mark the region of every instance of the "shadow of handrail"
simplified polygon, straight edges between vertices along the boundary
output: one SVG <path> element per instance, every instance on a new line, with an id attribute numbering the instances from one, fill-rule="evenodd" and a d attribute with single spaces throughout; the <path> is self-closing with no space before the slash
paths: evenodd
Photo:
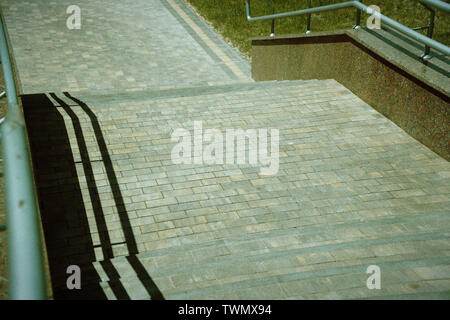
<path id="1" fill-rule="evenodd" d="M 130 223 L 128 214 L 119 185 L 107 147 L 100 125 L 96 116 L 89 107 L 85 103 L 64 91 L 64 95 L 76 103 L 88 116 L 92 125 L 98 146 L 100 150 L 103 163 L 106 171 L 109 184 L 113 193 L 114 202 L 120 219 L 121 227 L 125 237 L 125 241 L 128 251 L 127 259 L 149 294 L 153 300 L 160 300 L 164 298 L 162 294 L 139 260 L 136 256 L 138 252 L 137 244 Z"/>
<path id="2" fill-rule="evenodd" d="M 114 257 L 113 246 L 107 227 L 104 210 L 101 203 L 99 188 L 94 176 L 93 162 L 101 162 L 104 166 L 111 189 L 128 251 L 127 260 L 152 299 L 164 299 L 162 294 L 137 257 L 138 250 L 122 195 L 102 131 L 96 116 L 86 104 L 67 93 L 63 95 L 75 102 L 73 104 L 51 92 L 49 96 L 59 105 L 55 106 L 46 94 L 26 95 L 22 96 L 26 120 L 29 133 L 41 209 L 55 299 L 106 299 L 107 297 L 99 284 L 103 281 L 93 266 L 97 259 L 96 250 L 100 250 L 103 257 L 99 261 L 108 279 L 109 286 L 117 299 L 131 299 L 121 282 L 121 276 L 111 261 Z M 87 116 L 95 134 L 95 141 L 100 149 L 101 159 L 91 159 L 88 152 L 88 147 L 79 117 L 73 108 L 80 108 Z M 66 285 L 67 274 L 65 272 L 68 265 L 79 265 L 82 272 L 81 290 L 69 290 Z M 99 236 L 99 245 L 93 244 L 86 205 L 86 197 L 84 198 L 81 190 L 85 190 L 90 199 L 89 204 L 92 209 Z M 70 138 L 62 115 L 57 108 L 61 108 L 70 119 L 81 159 L 75 159 L 71 149 Z M 81 189 L 76 163 L 81 165 L 87 185 L 87 189 Z"/>

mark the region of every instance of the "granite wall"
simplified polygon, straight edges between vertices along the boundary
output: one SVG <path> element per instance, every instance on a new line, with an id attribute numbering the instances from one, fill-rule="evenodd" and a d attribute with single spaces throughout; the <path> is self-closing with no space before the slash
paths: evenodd
<path id="1" fill-rule="evenodd" d="M 252 39 L 252 76 L 256 81 L 273 80 L 316 79 L 335 79 L 349 89 L 363 100 L 395 123 L 413 137 L 446 159 L 450 159 L 449 136 L 449 94 L 440 88 L 433 87 L 401 66 L 390 61 L 375 52 L 344 32 L 339 33 L 310 36 L 256 39 Z"/>

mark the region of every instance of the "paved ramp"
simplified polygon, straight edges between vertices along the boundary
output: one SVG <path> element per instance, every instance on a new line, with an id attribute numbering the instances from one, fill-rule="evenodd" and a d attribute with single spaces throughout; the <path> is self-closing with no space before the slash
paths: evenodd
<path id="1" fill-rule="evenodd" d="M 250 79 L 249 65 L 183 4 L 180 0 L 118 1 L 101 0 L 97 1 L 82 0 L 75 3 L 81 10 L 81 30 L 66 28 L 66 22 L 70 15 L 65 10 L 74 3 L 70 1 L 18 1 L 1 1 L 1 3 L 19 72 L 20 84 L 22 93 L 37 93 L 53 91 L 70 91 L 112 89 L 124 90 L 125 89 L 213 83 Z"/>
<path id="2" fill-rule="evenodd" d="M 15 52 L 23 93 L 22 98 L 31 147 L 55 298 L 164 299 L 253 299 L 448 298 L 450 294 L 449 163 L 419 143 L 334 80 L 313 81 L 253 82 L 248 78 L 248 65 L 179 1 L 108 1 L 109 6 L 101 7 L 102 1 L 79 3 L 86 15 L 86 34 L 67 35 L 61 20 L 39 24 L 33 28 L 25 23 L 27 15 L 33 15 L 65 9 L 63 3 L 34 5 L 24 1 L 7 2 L 3 7 Z M 182 127 L 194 135 L 194 121 L 201 121 L 204 129 L 216 129 L 225 135 L 226 129 L 279 129 L 279 170 L 274 176 L 260 175 L 260 165 L 240 164 L 175 164 L 171 155 L 176 142 L 171 139 L 173 131 Z M 75 61 L 104 61 L 90 64 L 86 71 L 66 62 L 58 44 L 68 37 L 78 37 L 81 44 L 69 40 L 66 45 L 74 50 L 86 43 L 85 56 L 76 54 Z M 66 290 L 67 265 L 79 265 L 82 271 L 82 290 Z M 366 268 L 371 265 L 380 266 L 382 282 L 380 290 L 368 290 Z M 115 71 L 135 79 L 136 83 L 112 80 Z M 26 54 L 23 50 L 27 45 L 37 52 L 47 40 L 42 56 Z M 98 34 L 88 40 L 87 33 L 94 25 Z M 152 33 L 154 41 L 147 41 L 147 30 L 160 30 Z M 36 37 L 22 38 L 23 31 L 34 32 Z M 161 62 L 156 65 L 148 57 L 157 55 Z M 121 16 L 110 19 L 109 12 L 121 12 Z M 68 78 L 69 70 L 75 74 L 73 83 Z"/>

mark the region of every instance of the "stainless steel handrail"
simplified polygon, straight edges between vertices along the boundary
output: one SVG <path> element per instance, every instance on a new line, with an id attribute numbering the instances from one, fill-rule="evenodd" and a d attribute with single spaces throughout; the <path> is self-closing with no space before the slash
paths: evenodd
<path id="1" fill-rule="evenodd" d="M 5 196 L 7 213 L 8 245 L 8 282 L 10 299 L 26 299 L 35 300 L 46 299 L 46 288 L 40 222 L 36 193 L 32 171 L 27 135 L 24 118 L 17 99 L 17 93 L 9 53 L 9 49 L 5 34 L 4 21 L 0 11 L 0 52 L 5 83 L 8 108 L 6 116 L 0 127 L 3 156 L 3 161 L 5 184 Z"/>
<path id="2" fill-rule="evenodd" d="M 419 0 L 419 2 L 423 3 L 435 8 L 439 9 L 443 11 L 450 12 L 450 4 L 439 0 Z"/>
<path id="3" fill-rule="evenodd" d="M 340 3 L 305 9 L 287 12 L 255 17 L 251 17 L 250 0 L 246 0 L 245 5 L 246 7 L 247 21 L 257 21 L 290 17 L 300 15 L 324 12 L 345 8 L 353 7 L 370 15 L 377 15 L 381 22 L 404 34 L 417 41 L 446 55 L 450 55 L 450 48 L 443 44 L 419 33 L 376 11 L 358 1 L 348 1 Z M 450 5 L 444 3 L 444 2 L 436 0 L 420 0 L 420 1 L 438 8 L 447 12 L 450 12 Z M 359 26 L 358 20 L 356 26 Z"/>

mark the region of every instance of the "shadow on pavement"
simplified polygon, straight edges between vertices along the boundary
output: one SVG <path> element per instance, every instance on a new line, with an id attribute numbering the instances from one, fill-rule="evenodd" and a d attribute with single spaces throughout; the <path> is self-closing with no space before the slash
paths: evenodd
<path id="1" fill-rule="evenodd" d="M 104 258 L 100 263 L 109 280 L 109 285 L 117 299 L 131 299 L 120 281 L 120 275 L 110 260 L 114 257 L 112 244 L 107 228 L 104 211 L 102 207 L 98 187 L 94 176 L 93 161 L 102 161 L 113 196 L 128 252 L 127 259 L 152 299 L 164 299 L 162 294 L 137 257 L 137 245 L 131 227 L 128 215 L 105 141 L 98 121 L 95 115 L 86 104 L 67 93 L 65 100 L 50 92 L 51 97 L 58 103 L 56 107 L 46 94 L 38 94 L 22 95 L 22 101 L 31 149 L 35 180 L 37 188 L 51 275 L 54 299 L 106 299 L 106 295 L 99 284 L 102 280 L 92 264 L 96 260 L 95 249 L 100 250 Z M 102 159 L 90 159 L 87 145 L 79 118 L 72 108 L 80 108 L 88 116 Z M 88 221 L 88 212 L 83 200 L 76 164 L 80 164 L 77 169 L 84 172 L 93 213 L 99 236 L 100 245 L 94 245 Z M 68 290 L 66 284 L 69 275 L 65 272 L 69 265 L 78 265 L 81 269 L 81 290 Z M 69 116 L 75 135 L 75 142 L 79 148 L 80 159 L 75 159 L 71 149 L 69 135 L 60 109 Z M 67 98 L 74 102 L 69 104 Z"/>

